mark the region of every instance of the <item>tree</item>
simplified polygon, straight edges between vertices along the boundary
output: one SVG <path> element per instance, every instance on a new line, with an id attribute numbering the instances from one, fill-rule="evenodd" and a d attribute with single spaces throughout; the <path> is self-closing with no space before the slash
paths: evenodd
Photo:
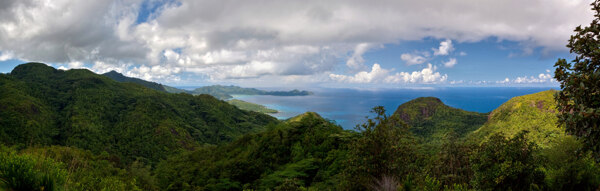
<path id="1" fill-rule="evenodd" d="M 474 186 L 477 190 L 526 190 L 539 189 L 543 185 L 544 177 L 543 172 L 539 170 L 540 166 L 540 160 L 536 156 L 537 149 L 535 143 L 530 142 L 525 138 L 526 130 L 517 134 L 514 138 L 508 139 L 501 133 L 492 135 L 489 140 L 481 145 L 472 156 L 470 161 L 474 172 L 474 176 L 473 180 Z"/>
<path id="2" fill-rule="evenodd" d="M 592 150 L 597 154 L 600 153 L 600 129 L 599 125 L 600 119 L 600 1 L 597 0 L 591 4 L 592 8 L 595 12 L 595 18 L 590 25 L 583 28 L 579 26 L 574 30 L 576 34 L 572 35 L 567 46 L 570 50 L 570 52 L 577 55 L 569 64 L 565 59 L 559 59 L 556 63 L 555 77 L 560 84 L 562 90 L 556 96 L 559 121 L 559 126 L 564 124 L 567 132 L 580 138 L 584 141 L 586 148 Z"/>
<path id="3" fill-rule="evenodd" d="M 382 182 L 398 185 L 394 183 L 405 178 L 414 173 L 417 152 L 415 147 L 416 143 L 406 124 L 400 120 L 397 116 L 388 117 L 385 113 L 385 109 L 381 106 L 373 108 L 372 112 L 376 114 L 376 117 L 359 126 L 357 124 L 357 129 L 360 133 L 359 137 L 352 142 L 349 147 L 349 157 L 345 173 L 349 180 L 350 188 L 363 190 L 369 187 L 380 187 Z"/>
<path id="4" fill-rule="evenodd" d="M 439 179 L 443 185 L 451 186 L 455 184 L 463 185 L 464 184 L 468 184 L 471 178 L 473 173 L 470 166 L 469 157 L 472 152 L 474 145 L 458 138 L 458 134 L 450 132 L 445 138 L 434 162 L 432 170 L 435 177 Z"/>

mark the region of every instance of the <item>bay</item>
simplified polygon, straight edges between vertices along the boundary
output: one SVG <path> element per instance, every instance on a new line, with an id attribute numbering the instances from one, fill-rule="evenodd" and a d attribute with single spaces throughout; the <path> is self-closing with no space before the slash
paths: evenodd
<path id="1" fill-rule="evenodd" d="M 259 95 L 234 95 L 234 99 L 238 99 L 263 105 L 269 108 L 278 110 L 280 112 L 271 115 L 279 119 L 285 119 L 310 111 L 316 112 L 326 118 L 334 121 L 345 129 L 352 129 L 358 124 L 366 122 L 366 116 L 371 116 L 370 109 L 376 106 L 384 106 L 388 114 L 392 114 L 399 105 L 418 97 L 435 97 L 439 98 L 447 105 L 465 110 L 486 113 L 492 111 L 503 103 L 514 97 L 552 89 L 548 87 L 438 87 L 435 88 L 397 89 L 361 90 L 357 89 L 324 89 L 314 90 L 314 95 L 302 96 L 281 96 Z"/>

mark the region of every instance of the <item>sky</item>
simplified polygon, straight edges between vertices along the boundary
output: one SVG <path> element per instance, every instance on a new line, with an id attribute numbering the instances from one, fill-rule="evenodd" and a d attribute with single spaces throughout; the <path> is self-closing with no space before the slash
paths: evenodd
<path id="1" fill-rule="evenodd" d="M 377 0 L 373 1 L 355 0 L 292 0 L 288 1 L 268 0 L 233 1 L 229 0 L 109 0 L 97 1 L 59 0 L 2 0 L 0 4 L 0 73 L 9 73 L 16 65 L 27 62 L 42 62 L 60 69 L 85 68 L 101 74 L 113 70 L 129 76 L 175 86 L 188 86 L 218 84 L 229 84 L 253 87 L 385 87 L 482 86 L 558 86 L 553 79 L 554 65 L 558 58 L 574 59 L 565 45 L 576 26 L 589 24 L 593 18 L 589 0 L 419 0 Z"/>

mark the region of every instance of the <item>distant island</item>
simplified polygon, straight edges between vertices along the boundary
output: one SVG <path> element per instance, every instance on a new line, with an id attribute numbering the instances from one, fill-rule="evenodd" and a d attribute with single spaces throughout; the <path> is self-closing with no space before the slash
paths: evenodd
<path id="1" fill-rule="evenodd" d="M 245 88 L 237 86 L 229 85 L 231 86 L 215 85 L 210 86 L 206 86 L 195 89 L 187 92 L 194 95 L 203 94 L 208 94 L 220 99 L 229 99 L 234 97 L 231 95 L 262 95 L 285 96 L 304 96 L 314 94 L 308 91 L 295 89 L 290 91 L 269 91 L 261 90 L 254 88 Z M 167 88 L 167 91 L 175 91 L 172 93 L 178 93 L 179 89 L 175 89 Z"/>

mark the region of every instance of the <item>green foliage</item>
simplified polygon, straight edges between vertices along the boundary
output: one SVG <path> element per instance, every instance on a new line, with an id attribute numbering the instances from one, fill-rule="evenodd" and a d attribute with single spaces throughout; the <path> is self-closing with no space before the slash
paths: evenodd
<path id="1" fill-rule="evenodd" d="M 459 136 L 463 136 L 468 133 L 474 131 L 486 122 L 487 118 L 487 114 L 466 111 L 461 109 L 453 108 L 444 104 L 440 99 L 432 97 L 420 97 L 405 103 L 399 106 L 393 115 L 397 116 L 405 122 L 411 127 L 411 131 L 416 135 L 428 139 L 426 140 L 437 139 L 452 131 Z"/>
<path id="2" fill-rule="evenodd" d="M 11 145 L 30 146 L 38 144 L 49 144 L 53 142 L 52 137 L 57 135 L 59 128 L 55 126 L 56 114 L 51 112 L 51 109 L 43 100 L 27 94 L 23 87 L 26 86 L 26 83 L 16 81 L 9 75 L 0 74 L 0 140 L 5 143 Z"/>
<path id="3" fill-rule="evenodd" d="M 537 149 L 535 144 L 528 141 L 525 137 L 526 131 L 519 133 L 510 139 L 505 138 L 502 134 L 496 134 L 490 137 L 488 141 L 483 143 L 472 156 L 471 161 L 474 174 L 473 183 L 475 188 L 479 190 L 534 190 L 543 188 L 544 175 L 540 169 L 540 160 L 536 155 Z"/>
<path id="4" fill-rule="evenodd" d="M 591 5 L 596 14 L 594 19 L 589 26 L 584 27 L 578 26 L 575 30 L 576 35 L 572 35 L 567 46 L 572 54 L 576 54 L 576 58 L 569 63 L 564 59 L 559 59 L 556 63 L 555 79 L 560 82 L 562 91 L 558 92 L 556 97 L 559 120 L 560 124 L 565 126 L 567 132 L 583 139 L 587 149 L 594 151 L 598 155 L 600 152 L 600 68 L 600 1 L 594 1 Z"/>
<path id="5" fill-rule="evenodd" d="M 262 105 L 257 104 L 244 101 L 236 99 L 231 99 L 233 100 L 229 100 L 226 102 L 237 107 L 243 110 L 258 112 L 263 113 L 276 113 L 279 111 L 272 109 L 270 109 Z"/>
<path id="6" fill-rule="evenodd" d="M 474 145 L 459 139 L 456 134 L 451 133 L 446 136 L 440 150 L 435 157 L 431 170 L 434 176 L 444 185 L 451 186 L 457 184 L 461 185 L 469 183 L 473 176 L 469 159 L 472 153 Z"/>
<path id="7" fill-rule="evenodd" d="M 266 131 L 259 133 L 246 135 L 231 143 L 220 146 L 207 146 L 195 151 L 173 156 L 157 165 L 156 173 L 161 189 L 172 190 L 187 190 L 202 189 L 206 190 L 251 189 L 258 189 L 262 190 L 288 186 L 292 180 L 294 185 L 324 189 L 335 187 L 339 181 L 339 173 L 346 154 L 346 143 L 351 133 L 316 115 L 306 115 L 301 120 L 269 126 Z"/>
<path id="8" fill-rule="evenodd" d="M 349 158 L 346 166 L 345 173 L 350 189 L 363 189 L 367 188 L 378 180 L 382 180 L 385 176 L 396 180 L 400 180 L 409 175 L 415 172 L 415 163 L 417 156 L 415 145 L 416 143 L 406 124 L 400 120 L 398 116 L 387 116 L 383 107 L 380 106 L 373 108 L 372 112 L 376 114 L 376 117 L 357 127 L 361 135 L 351 143 L 349 150 Z"/>
<path id="9" fill-rule="evenodd" d="M 57 190 L 62 190 L 65 181 L 66 173 L 61 164 L 57 163 L 50 159 L 41 158 L 29 155 L 17 155 L 16 152 L 1 145 L 0 152 L 0 188 L 10 190 L 48 190 L 52 191 Z"/>
<path id="10" fill-rule="evenodd" d="M 155 82 L 151 82 L 143 80 L 137 78 L 133 78 L 125 76 L 124 75 L 113 70 L 113 71 L 108 72 L 101 75 L 106 76 L 116 81 L 121 82 L 126 82 L 138 84 L 148 88 L 153 89 L 160 91 L 167 91 L 165 87 L 164 86 L 160 84 Z"/>
<path id="11" fill-rule="evenodd" d="M 548 187 L 552 190 L 596 190 L 600 184 L 600 164 L 599 166 L 589 152 L 582 152 L 583 144 L 573 137 L 568 137 L 556 143 L 550 148 L 542 150 L 542 156 L 545 158 L 544 167 Z"/>
<path id="12" fill-rule="evenodd" d="M 553 143 L 558 141 L 567 136 L 563 129 L 556 126 L 557 122 L 555 102 L 553 96 L 557 91 L 553 90 L 549 90 L 532 94 L 515 97 L 504 103 L 499 107 L 491 112 L 489 119 L 483 126 L 472 134 L 470 138 L 476 139 L 480 142 L 486 140 L 491 136 L 495 134 L 500 133 L 508 137 L 512 137 L 524 130 L 528 131 L 527 139 L 535 143 L 542 148 L 547 148 Z"/>
<path id="13" fill-rule="evenodd" d="M 130 165 L 129 169 L 122 169 L 117 167 L 110 161 L 112 157 L 107 154 L 95 155 L 89 151 L 79 149 L 70 147 L 56 146 L 50 146 L 52 147 L 30 148 L 22 151 L 23 154 L 34 156 L 41 158 L 49 158 L 64 165 L 68 175 L 65 188 L 69 190 L 142 190 L 157 190 L 154 181 L 150 176 L 149 166 L 146 168 L 137 161 Z"/>
<path id="14" fill-rule="evenodd" d="M 244 111 L 224 102 L 207 95 L 172 94 L 151 89 L 132 83 L 121 83 L 83 69 L 74 69 L 66 71 L 58 70 L 41 63 L 30 63 L 17 66 L 9 75 L 0 75 L 0 120 L 0 141 L 9 145 L 48 145 L 53 144 L 73 146 L 91 151 L 96 154 L 103 152 L 109 153 L 113 162 L 123 167 L 137 160 L 152 165 L 172 154 L 185 150 L 191 150 L 205 143 L 212 144 L 219 144 L 230 141 L 243 134 L 260 130 L 269 123 L 278 123 L 275 118 L 260 113 Z"/>

